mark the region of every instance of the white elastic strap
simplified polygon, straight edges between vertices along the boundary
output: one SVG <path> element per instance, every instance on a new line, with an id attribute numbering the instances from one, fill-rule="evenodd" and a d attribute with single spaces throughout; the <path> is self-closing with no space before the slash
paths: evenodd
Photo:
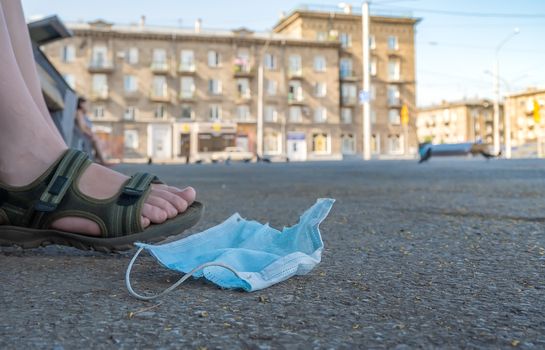
<path id="1" fill-rule="evenodd" d="M 234 273 L 237 277 L 242 278 L 235 269 L 228 265 L 222 263 L 218 263 L 212 262 L 203 264 L 196 267 L 187 273 L 171 286 L 159 293 L 154 295 L 141 295 L 135 292 L 132 287 L 130 281 L 130 275 L 133 265 L 137 258 L 144 248 L 140 247 L 131 260 L 127 268 L 125 276 L 125 280 L 126 286 L 130 294 L 134 297 L 138 299 L 147 301 L 155 299 L 164 295 L 170 292 L 175 289 L 184 282 L 190 277 L 198 271 L 210 266 L 216 266 L 225 268 L 229 270 Z"/>

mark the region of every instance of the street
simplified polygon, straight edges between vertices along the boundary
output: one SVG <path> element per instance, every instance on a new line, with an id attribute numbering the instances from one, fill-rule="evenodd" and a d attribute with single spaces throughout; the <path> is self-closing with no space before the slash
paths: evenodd
<path id="1" fill-rule="evenodd" d="M 493 160 L 435 159 L 419 166 L 415 161 L 363 161 L 301 163 L 181 165 L 120 165 L 115 169 L 128 174 L 142 170 L 157 174 L 163 181 L 178 186 L 193 185 L 206 208 L 204 219 L 184 236 L 218 224 L 234 213 L 280 228 L 295 224 L 302 213 L 322 196 L 338 200 L 321 228 L 325 248 L 321 263 L 308 275 L 294 278 L 264 290 L 252 293 L 220 289 L 201 280 L 191 280 L 159 301 L 143 302 L 130 297 L 124 285 L 124 273 L 133 251 L 117 254 L 106 254 L 53 246 L 25 251 L 12 247 L 0 248 L 0 275 L 2 315 L 0 322 L 0 348 L 74 349 L 79 348 L 187 348 L 191 349 L 242 348 L 258 349 L 327 348 L 393 348 L 397 349 L 445 347 L 468 348 L 545 348 L 545 160 Z M 134 272 L 135 288 L 140 291 L 160 291 L 180 278 L 177 274 L 160 266 L 146 254 L 137 264 Z"/>

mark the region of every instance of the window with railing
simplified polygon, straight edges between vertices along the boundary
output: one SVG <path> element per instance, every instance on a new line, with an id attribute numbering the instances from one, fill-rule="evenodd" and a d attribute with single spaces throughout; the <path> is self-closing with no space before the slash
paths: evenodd
<path id="1" fill-rule="evenodd" d="M 124 78 L 124 91 L 127 93 L 133 93 L 137 91 L 138 90 L 138 86 L 137 77 L 133 75 L 125 75 Z"/>
<path id="2" fill-rule="evenodd" d="M 208 82 L 208 92 L 213 95 L 220 95 L 222 92 L 222 85 L 220 80 L 216 79 L 210 79 Z"/>
<path id="3" fill-rule="evenodd" d="M 288 101 L 291 102 L 299 102 L 303 101 L 303 91 L 302 86 L 300 81 L 291 81 L 289 82 L 288 91 Z"/>
<path id="4" fill-rule="evenodd" d="M 253 120 L 252 119 L 250 112 L 250 107 L 247 105 L 238 105 L 236 111 L 237 121 L 242 122 L 249 121 Z"/>
<path id="5" fill-rule="evenodd" d="M 341 122 L 344 124 L 351 124 L 352 122 L 352 108 L 343 107 L 342 109 L 341 107 Z"/>
<path id="6" fill-rule="evenodd" d="M 278 114 L 276 106 L 272 105 L 268 105 L 265 107 L 264 114 L 264 120 L 267 122 L 277 122 L 278 116 Z"/>
<path id="7" fill-rule="evenodd" d="M 395 57 L 391 57 L 388 61 L 388 79 L 391 80 L 395 81 L 400 80 L 400 75 L 401 63 L 399 58 Z"/>
<path id="8" fill-rule="evenodd" d="M 349 83 L 343 83 L 341 86 L 341 96 L 342 104 L 355 104 L 356 102 L 357 89 L 355 84 Z"/>
<path id="9" fill-rule="evenodd" d="M 195 85 L 194 78 L 192 77 L 182 77 L 181 79 L 180 77 L 180 82 L 181 86 L 180 95 L 181 98 L 189 99 L 194 97 L 195 89 Z"/>
<path id="10" fill-rule="evenodd" d="M 327 120 L 327 111 L 325 107 L 317 107 L 314 112 L 314 122 L 319 123 L 325 123 Z"/>
<path id="11" fill-rule="evenodd" d="M 214 104 L 209 106 L 209 120 L 212 121 L 220 121 L 222 116 L 222 110 L 220 105 Z"/>
<path id="12" fill-rule="evenodd" d="M 289 58 L 289 66 L 288 71 L 289 69 L 289 75 L 294 76 L 301 76 L 302 74 L 302 65 L 301 56 L 299 55 L 290 55 Z"/>
<path id="13" fill-rule="evenodd" d="M 320 55 L 314 57 L 314 70 L 317 72 L 325 72 L 326 70 L 326 60 L 324 56 Z"/>
<path id="14" fill-rule="evenodd" d="M 388 85 L 387 88 L 387 101 L 389 106 L 399 106 L 400 104 L 400 93 L 399 86 L 397 85 Z"/>
<path id="15" fill-rule="evenodd" d="M 103 97 L 103 98 L 108 96 L 108 84 L 107 75 L 103 74 L 93 74 L 92 79 L 92 94 L 96 97 Z"/>
<path id="16" fill-rule="evenodd" d="M 353 66 L 352 59 L 348 58 L 341 58 L 340 61 L 340 74 L 341 78 L 344 78 L 353 76 Z"/>
<path id="17" fill-rule="evenodd" d="M 266 82 L 266 86 L 265 88 L 267 95 L 271 96 L 275 96 L 277 93 L 278 84 L 276 80 L 271 79 L 267 79 Z"/>
<path id="18" fill-rule="evenodd" d="M 245 78 L 239 78 L 241 79 L 237 79 L 237 88 L 238 96 L 239 98 L 248 99 L 251 97 L 251 93 L 249 79 Z"/>
<path id="19" fill-rule="evenodd" d="M 165 49 L 154 49 L 152 55 L 152 60 L 151 69 L 161 71 L 169 69 L 168 68 L 167 54 Z"/>
<path id="20" fill-rule="evenodd" d="M 182 50 L 180 54 L 180 63 L 179 70 L 185 72 L 191 72 L 195 71 L 195 66 L 194 51 L 192 50 Z"/>
<path id="21" fill-rule="evenodd" d="M 302 122 L 302 111 L 300 106 L 291 106 L 289 109 L 289 121 L 291 122 L 298 123 Z"/>
<path id="22" fill-rule="evenodd" d="M 158 75 L 160 76 L 155 76 L 153 77 L 152 86 L 152 97 L 159 98 L 166 98 L 168 95 L 168 89 L 166 76 Z"/>
<path id="23" fill-rule="evenodd" d="M 98 45 L 97 45 L 92 48 L 92 55 L 91 59 L 90 66 L 94 68 L 106 68 L 110 66 L 111 66 L 111 61 L 109 59 L 108 54 L 108 50 L 106 46 Z"/>
<path id="24" fill-rule="evenodd" d="M 341 45 L 342 48 L 348 48 L 352 47 L 352 39 L 350 34 L 346 33 L 340 33 L 339 38 Z"/>
<path id="25" fill-rule="evenodd" d="M 219 67 L 221 64 L 221 56 L 219 52 L 215 51 L 209 51 L 208 54 L 208 66 L 211 67 Z"/>
<path id="26" fill-rule="evenodd" d="M 326 96 L 326 90 L 327 86 L 326 83 L 322 82 L 316 82 L 314 86 L 314 93 L 315 97 L 319 97 L 321 98 Z"/>

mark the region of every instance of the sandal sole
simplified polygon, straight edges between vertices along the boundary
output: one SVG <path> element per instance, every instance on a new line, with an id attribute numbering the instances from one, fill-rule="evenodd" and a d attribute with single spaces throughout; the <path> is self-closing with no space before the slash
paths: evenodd
<path id="1" fill-rule="evenodd" d="M 4 225 L 0 226 L 0 246 L 19 246 L 24 249 L 28 249 L 55 244 L 73 247 L 84 250 L 93 250 L 107 253 L 112 252 L 127 250 L 134 248 L 133 242 L 138 242 L 155 243 L 161 241 L 170 236 L 176 235 L 195 225 L 202 217 L 204 210 L 204 205 L 199 202 L 194 202 L 185 212 L 172 219 L 168 220 L 162 224 L 152 225 L 142 232 L 113 238 L 103 238 L 48 229 L 35 229 L 13 226 Z"/>

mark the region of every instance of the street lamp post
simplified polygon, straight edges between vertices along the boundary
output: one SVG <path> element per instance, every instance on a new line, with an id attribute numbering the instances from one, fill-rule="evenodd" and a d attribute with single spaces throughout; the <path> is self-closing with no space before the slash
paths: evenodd
<path id="1" fill-rule="evenodd" d="M 363 128 L 362 132 L 363 156 L 364 160 L 371 160 L 371 132 L 370 109 L 370 61 L 369 32 L 369 24 L 370 20 L 369 11 L 369 2 L 365 0 L 362 4 L 362 48 L 363 52 L 362 63 L 363 90 L 366 95 L 363 99 L 362 124 Z"/>
<path id="2" fill-rule="evenodd" d="M 500 95 L 500 88 L 499 83 L 500 79 L 499 74 L 499 54 L 501 49 L 509 40 L 520 32 L 518 28 L 515 28 L 507 37 L 500 42 L 496 48 L 495 53 L 494 82 L 494 91 L 495 95 L 494 106 L 493 132 L 494 136 L 494 154 L 498 154 L 500 151 L 499 114 L 500 114 L 499 105 L 501 96 Z M 504 118 L 504 129 L 506 141 L 506 158 L 511 158 L 511 136 L 510 138 L 511 127 L 509 118 Z"/>

